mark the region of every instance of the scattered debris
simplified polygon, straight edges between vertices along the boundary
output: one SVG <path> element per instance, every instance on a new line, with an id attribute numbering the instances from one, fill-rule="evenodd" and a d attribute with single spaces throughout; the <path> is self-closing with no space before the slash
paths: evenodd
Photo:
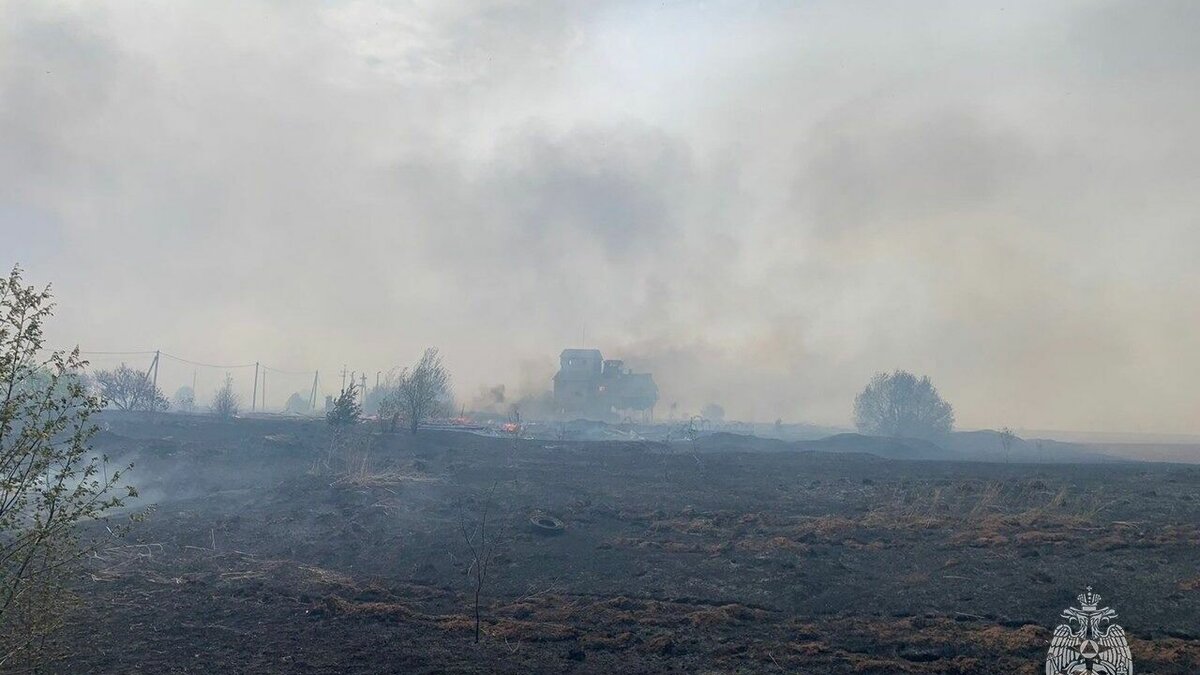
<path id="1" fill-rule="evenodd" d="M 562 534 L 565 530 L 565 523 L 561 520 L 553 516 L 542 513 L 536 513 L 530 516 L 529 521 L 532 529 L 536 534 L 552 536 Z"/>

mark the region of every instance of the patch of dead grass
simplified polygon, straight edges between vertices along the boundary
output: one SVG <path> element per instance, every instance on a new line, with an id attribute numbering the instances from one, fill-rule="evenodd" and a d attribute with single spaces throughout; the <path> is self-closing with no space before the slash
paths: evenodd
<path id="1" fill-rule="evenodd" d="M 765 620 L 768 616 L 768 612 L 734 603 L 713 607 L 708 607 L 688 614 L 687 618 L 693 626 L 699 627 L 723 625 L 738 624 Z"/>

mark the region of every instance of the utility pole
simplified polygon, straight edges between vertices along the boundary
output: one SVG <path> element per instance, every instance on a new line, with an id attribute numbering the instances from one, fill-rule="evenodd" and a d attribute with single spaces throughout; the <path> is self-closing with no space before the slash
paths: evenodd
<path id="1" fill-rule="evenodd" d="M 158 366 L 160 355 L 160 351 L 156 350 L 154 358 L 145 375 L 148 378 L 152 378 L 153 391 L 157 393 L 157 384 Z M 151 404 L 151 411 L 154 411 L 154 406 Z"/>
<path id="2" fill-rule="evenodd" d="M 146 372 L 146 377 L 149 378 L 153 377 L 156 386 L 157 371 L 158 357 L 158 353 L 156 350 L 156 354 Z"/>
<path id="3" fill-rule="evenodd" d="M 347 371 L 344 363 L 343 369 L 341 373 L 342 377 L 341 389 L 344 390 L 345 388 Z"/>
<path id="4" fill-rule="evenodd" d="M 159 364 L 161 352 L 160 350 L 156 350 L 154 359 L 153 364 L 153 383 L 155 391 L 157 391 L 157 381 Z"/>
<path id="5" fill-rule="evenodd" d="M 314 377 L 311 394 L 310 395 L 310 411 L 315 413 L 316 409 L 316 401 L 318 386 L 319 371 L 314 371 Z"/>
<path id="6" fill-rule="evenodd" d="M 361 398 L 361 405 L 365 407 L 366 401 L 366 377 L 365 372 L 361 374 L 361 390 L 360 394 Z"/>
<path id="7" fill-rule="evenodd" d="M 253 413 L 256 409 L 258 394 L 259 365 L 259 364 L 256 360 L 255 367 L 255 374 L 252 398 L 252 411 Z"/>

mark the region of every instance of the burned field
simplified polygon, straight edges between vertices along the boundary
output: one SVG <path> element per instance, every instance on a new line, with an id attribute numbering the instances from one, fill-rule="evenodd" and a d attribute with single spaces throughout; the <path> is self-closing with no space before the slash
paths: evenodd
<path id="1" fill-rule="evenodd" d="M 1121 614 L 1140 671 L 1196 673 L 1200 659 L 1200 469 L 1162 464 L 1007 465 L 887 460 L 864 454 L 754 450 L 736 439 L 691 443 L 570 443 L 488 438 L 462 433 L 363 434 L 349 460 L 328 471 L 329 431 L 318 423 L 157 415 L 143 420 L 108 416 L 96 449 L 136 460 L 135 481 L 157 508 L 124 540 L 108 542 L 86 564 L 79 615 L 64 639 L 74 646 L 64 672 L 583 672 L 1038 673 L 1058 613 L 1090 584 Z M 474 644 L 472 559 L 462 531 L 475 529 L 485 508 L 496 557 L 481 591 L 481 642 Z"/>

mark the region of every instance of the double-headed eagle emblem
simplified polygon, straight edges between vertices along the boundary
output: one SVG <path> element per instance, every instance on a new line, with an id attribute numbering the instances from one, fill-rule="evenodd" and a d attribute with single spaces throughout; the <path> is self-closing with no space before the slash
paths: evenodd
<path id="1" fill-rule="evenodd" d="M 1122 627 L 1111 622 L 1118 614 L 1109 607 L 1099 608 L 1101 598 L 1088 587 L 1085 593 L 1077 596 L 1080 607 L 1070 607 L 1061 614 L 1068 621 L 1055 629 L 1046 660 L 1046 675 L 1133 675 L 1133 664 L 1130 650 Z"/>

